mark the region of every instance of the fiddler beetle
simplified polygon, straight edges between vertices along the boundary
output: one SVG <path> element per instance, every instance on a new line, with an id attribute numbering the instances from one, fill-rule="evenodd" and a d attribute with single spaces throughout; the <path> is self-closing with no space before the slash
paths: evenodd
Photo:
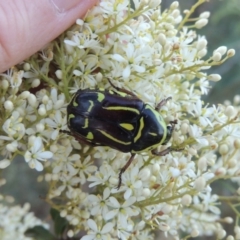
<path id="1" fill-rule="evenodd" d="M 151 151 L 153 155 L 162 156 L 167 154 L 171 151 L 180 151 L 169 147 L 162 151 L 157 151 L 158 145 L 165 145 L 171 138 L 174 128 L 178 120 L 171 121 L 168 127 L 163 118 L 159 112 L 161 108 L 171 97 L 164 99 L 154 108 L 145 103 L 130 91 L 115 86 L 109 81 L 114 90 L 100 89 L 79 89 L 75 94 L 67 107 L 67 120 L 69 131 L 61 130 L 63 132 L 73 136 L 77 141 L 93 146 L 108 146 L 123 152 L 130 152 L 131 156 L 125 165 L 121 169 L 119 173 L 119 180 L 117 188 L 120 188 L 122 181 L 122 175 L 130 165 L 136 154 L 146 151 Z"/>

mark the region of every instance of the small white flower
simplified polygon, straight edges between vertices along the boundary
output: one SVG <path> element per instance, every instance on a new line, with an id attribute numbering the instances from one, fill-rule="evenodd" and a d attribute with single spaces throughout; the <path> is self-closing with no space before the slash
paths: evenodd
<path id="1" fill-rule="evenodd" d="M 103 216 L 105 216 L 109 210 L 108 206 L 107 205 L 107 201 L 111 193 L 109 188 L 105 188 L 103 192 L 103 196 L 102 197 L 98 195 L 99 196 L 93 195 L 94 194 L 88 196 L 88 200 L 89 199 L 91 205 L 93 205 L 93 208 L 91 210 L 91 214 L 94 216 L 99 214 Z"/>
<path id="2" fill-rule="evenodd" d="M 56 140 L 58 136 L 59 132 L 59 130 L 66 126 L 67 122 L 67 121 L 66 117 L 62 117 L 62 114 L 60 110 L 56 110 L 54 116 L 51 116 L 51 118 L 46 118 L 45 121 L 46 125 L 50 127 L 52 130 L 51 135 L 51 139 Z"/>
<path id="3" fill-rule="evenodd" d="M 197 142 L 203 146 L 208 146 L 208 144 L 209 144 L 207 139 L 203 136 L 202 137 L 202 132 L 201 128 L 194 124 L 194 125 L 189 126 L 189 135 L 194 138 Z"/>
<path id="4" fill-rule="evenodd" d="M 118 200 L 114 197 L 110 197 L 109 199 L 108 206 L 112 207 L 113 209 L 106 214 L 104 218 L 107 220 L 114 218 L 116 215 L 118 219 L 118 221 L 123 227 L 128 217 L 135 216 L 139 214 L 139 209 L 137 209 L 134 205 L 134 204 L 136 201 L 136 197 L 131 197 L 126 200 L 123 204 L 120 204 Z"/>
<path id="5" fill-rule="evenodd" d="M 129 168 L 127 171 L 126 170 L 122 176 L 122 185 L 120 190 L 123 191 L 125 191 L 124 195 L 124 199 L 128 199 L 133 194 L 134 190 L 139 189 L 142 187 L 142 182 L 143 181 L 139 180 L 138 174 L 139 176 L 139 170 L 138 166 L 134 166 L 131 170 Z M 112 191 L 115 192 L 115 189 Z"/>
<path id="6" fill-rule="evenodd" d="M 115 175 L 115 173 L 109 165 L 105 164 L 103 164 L 100 168 L 98 172 L 94 173 L 96 174 L 92 176 L 90 176 L 87 180 L 94 183 L 89 184 L 89 186 L 90 188 L 95 186 L 97 185 L 104 184 L 102 185 L 106 184 L 106 183 L 112 175 Z"/>
<path id="7" fill-rule="evenodd" d="M 97 167 L 92 164 L 91 156 L 89 155 L 82 161 L 79 157 L 75 163 L 75 167 L 78 171 L 78 174 L 81 180 L 81 184 L 85 184 L 87 180 L 86 181 L 86 176 L 89 176 L 97 170 Z"/>
<path id="8" fill-rule="evenodd" d="M 43 166 L 41 162 L 39 161 L 46 161 L 46 159 L 52 158 L 53 154 L 52 152 L 48 151 L 44 151 L 43 147 L 42 140 L 40 137 L 36 137 L 29 150 L 26 151 L 24 157 L 25 157 L 25 161 L 29 164 L 30 168 L 34 168 L 38 171 L 42 171 L 43 170 Z"/>
<path id="9" fill-rule="evenodd" d="M 25 132 L 25 127 L 23 123 L 22 122 L 23 118 L 21 117 L 19 112 L 18 111 L 14 111 L 9 119 L 6 120 L 2 127 L 3 129 L 8 135 L 16 140 L 19 140 L 24 136 Z"/>
<path id="10" fill-rule="evenodd" d="M 91 229 L 88 233 L 88 234 L 82 237 L 81 240 L 95 240 L 97 239 L 102 240 L 106 240 L 111 239 L 110 237 L 110 233 L 112 230 L 114 226 L 114 224 L 109 222 L 110 223 L 106 223 L 101 229 L 94 220 L 90 219 L 88 219 L 87 223 L 89 228 Z"/>

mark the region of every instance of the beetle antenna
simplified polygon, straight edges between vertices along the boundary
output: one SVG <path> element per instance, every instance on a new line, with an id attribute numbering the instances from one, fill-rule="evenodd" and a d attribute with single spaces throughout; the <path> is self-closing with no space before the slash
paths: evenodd
<path id="1" fill-rule="evenodd" d="M 172 99 L 172 97 L 167 97 L 169 98 L 164 99 L 160 102 L 158 104 L 155 108 L 155 110 L 160 110 L 162 106 L 164 106 L 168 101 Z"/>

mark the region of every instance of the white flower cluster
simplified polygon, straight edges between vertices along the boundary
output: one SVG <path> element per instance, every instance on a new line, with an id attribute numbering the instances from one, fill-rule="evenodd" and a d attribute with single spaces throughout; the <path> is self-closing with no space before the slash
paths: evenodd
<path id="1" fill-rule="evenodd" d="M 224 46 L 216 49 L 208 59 L 204 59 L 207 53 L 207 40 L 202 36 L 197 35 L 193 28 L 200 28 L 208 23 L 209 12 L 202 13 L 193 26 L 185 26 L 194 10 L 204 0 L 200 0 L 182 16 L 178 8 L 179 2 L 173 2 L 167 11 L 161 12 L 158 0 L 133 0 L 130 7 L 130 1 L 103 0 L 89 12 L 83 20 L 77 20 L 76 25 L 65 34 L 64 48 L 57 45 L 56 52 L 50 50 L 53 45 L 42 56 L 42 65 L 31 60 L 23 65 L 21 71 L 12 70 L 2 76 L 1 89 L 1 100 L 5 110 L 1 112 L 2 130 L 0 136 L 1 155 L 6 156 L 0 163 L 0 168 L 6 168 L 17 153 L 23 155 L 30 167 L 39 170 L 48 169 L 45 179 L 51 186 L 48 197 L 53 201 L 58 198 L 65 201 L 67 205 L 59 206 L 61 216 L 66 218 L 73 227 L 67 232 L 70 238 L 82 230 L 87 232 L 82 240 L 99 239 L 155 239 L 151 229 L 161 230 L 166 236 L 170 235 L 176 240 L 180 238 L 180 232 L 183 231 L 193 238 L 202 235 L 217 235 L 218 239 L 225 237 L 226 233 L 220 222 L 232 222 L 231 218 L 221 218 L 218 205 L 222 198 L 212 193 L 211 183 L 223 178 L 233 179 L 239 181 L 240 136 L 238 107 L 229 105 L 207 106 L 202 100 L 202 95 L 206 94 L 210 88 L 209 81 L 218 81 L 222 78 L 217 74 L 208 75 L 205 71 L 212 66 L 221 64 L 235 53 L 233 49 L 228 49 Z M 92 148 L 77 142 L 71 137 L 58 131 L 66 129 L 66 105 L 70 98 L 69 92 L 74 93 L 80 88 L 94 87 L 110 88 L 109 79 L 117 86 L 133 91 L 144 101 L 155 107 L 163 98 L 172 97 L 161 109 L 161 113 L 166 122 L 178 121 L 169 145 L 184 150 L 170 153 L 165 156 L 152 156 L 148 153 L 138 154 L 133 162 L 122 176 L 122 187 L 117 191 L 119 169 L 124 166 L 130 155 L 105 147 Z M 55 76 L 49 77 L 47 70 L 54 61 Z M 90 195 L 85 185 L 93 189 Z M 166 147 L 159 146 L 159 151 Z"/>
<path id="2" fill-rule="evenodd" d="M 47 229 L 50 227 L 37 218 L 36 218 L 32 212 L 29 212 L 30 208 L 30 205 L 26 203 L 23 207 L 19 206 L 14 206 L 12 207 L 1 204 L 0 205 L 0 239 L 3 240 L 11 240 L 15 239 L 22 240 L 32 240 L 32 237 L 28 237 L 24 234 L 27 230 L 36 226 L 42 226 Z"/>

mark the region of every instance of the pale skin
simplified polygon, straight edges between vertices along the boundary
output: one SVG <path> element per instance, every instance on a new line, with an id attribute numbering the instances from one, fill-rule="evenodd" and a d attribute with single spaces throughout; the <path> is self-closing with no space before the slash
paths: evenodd
<path id="1" fill-rule="evenodd" d="M 0 0 L 0 74 L 15 65 L 19 63 L 41 49 L 48 43 L 58 36 L 73 24 L 78 18 L 82 18 L 85 14 L 93 5 L 97 3 L 97 0 L 22 0 Z"/>

